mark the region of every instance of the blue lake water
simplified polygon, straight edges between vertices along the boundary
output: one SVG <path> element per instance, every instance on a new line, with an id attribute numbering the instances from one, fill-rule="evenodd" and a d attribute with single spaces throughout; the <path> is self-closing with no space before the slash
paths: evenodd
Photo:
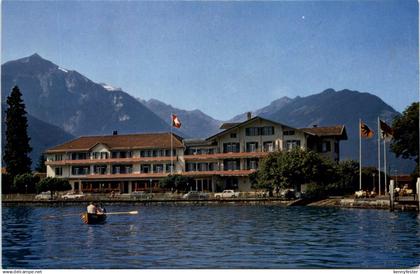
<path id="1" fill-rule="evenodd" d="M 108 205 L 107 212 L 139 210 L 139 215 L 110 215 L 105 225 L 84 225 L 78 216 L 44 219 L 48 215 L 71 214 L 83 211 L 83 206 L 41 207 L 19 206 L 2 207 L 2 263 L 4 268 L 29 268 L 33 269 L 64 268 L 121 268 L 125 269 L 138 268 L 404 268 L 420 265 L 420 219 L 415 212 L 390 212 L 382 210 L 299 207 L 222 205 L 218 206 L 178 206 Z"/>

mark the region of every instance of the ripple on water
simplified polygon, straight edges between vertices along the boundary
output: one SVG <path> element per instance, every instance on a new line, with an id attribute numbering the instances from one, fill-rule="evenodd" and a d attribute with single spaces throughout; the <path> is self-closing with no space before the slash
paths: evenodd
<path id="1" fill-rule="evenodd" d="M 56 216 L 81 212 L 83 208 L 71 206 L 55 207 L 3 207 L 3 267 L 10 268 L 213 268 L 380 268 L 412 267 L 420 264 L 419 254 L 420 220 L 416 214 L 373 210 L 297 207 L 223 205 L 225 206 L 108 206 L 108 211 L 122 211 L 141 210 L 139 215 L 111 215 L 105 225 L 84 225 L 78 215 L 49 219 L 45 216 Z"/>

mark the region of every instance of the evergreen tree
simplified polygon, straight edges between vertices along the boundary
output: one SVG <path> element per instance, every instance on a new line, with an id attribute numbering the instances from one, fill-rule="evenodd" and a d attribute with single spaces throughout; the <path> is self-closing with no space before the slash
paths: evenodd
<path id="1" fill-rule="evenodd" d="M 8 174 L 13 178 L 17 175 L 31 172 L 31 160 L 28 155 L 32 149 L 29 144 L 30 139 L 27 133 L 27 128 L 28 126 L 25 108 L 22 98 L 22 94 L 16 85 L 12 90 L 11 94 L 7 98 L 7 103 L 8 107 L 6 111 L 6 143 L 3 157 Z"/>
<path id="2" fill-rule="evenodd" d="M 41 154 L 38 161 L 37 165 L 35 169 L 36 171 L 42 173 L 46 173 L 46 169 L 45 160 L 46 160 L 43 154 Z"/>

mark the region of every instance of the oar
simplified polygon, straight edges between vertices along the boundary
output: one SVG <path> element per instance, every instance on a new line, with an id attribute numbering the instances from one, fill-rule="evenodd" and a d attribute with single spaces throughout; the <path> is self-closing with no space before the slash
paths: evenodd
<path id="1" fill-rule="evenodd" d="M 84 213 L 75 213 L 71 214 L 58 215 L 54 216 L 54 215 L 49 216 L 45 216 L 44 219 L 56 218 L 60 217 L 75 216 L 83 214 Z"/>
<path id="2" fill-rule="evenodd" d="M 104 213 L 102 214 L 111 215 L 128 214 L 133 215 L 138 214 L 138 211 L 130 211 L 128 212 L 116 212 Z M 72 214 L 68 214 L 53 216 L 48 216 L 44 217 L 44 219 L 48 219 L 55 218 L 71 216 L 75 216 L 83 214 L 84 213 L 76 213 Z"/>
<path id="3" fill-rule="evenodd" d="M 131 211 L 127 212 L 114 212 L 104 213 L 102 214 L 111 215 L 126 214 L 134 215 L 139 213 L 137 212 L 139 211 Z"/>

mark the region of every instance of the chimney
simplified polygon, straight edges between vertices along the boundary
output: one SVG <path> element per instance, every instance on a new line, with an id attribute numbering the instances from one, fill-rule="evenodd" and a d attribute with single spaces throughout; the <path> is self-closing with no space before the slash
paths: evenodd
<path id="1" fill-rule="evenodd" d="M 116 130 L 114 130 L 113 133 L 114 137 L 116 135 L 118 135 L 118 131 Z"/>
<path id="2" fill-rule="evenodd" d="M 313 128 L 317 128 L 317 126 L 319 125 L 315 124 L 314 123 Z"/>
<path id="3" fill-rule="evenodd" d="M 247 120 L 250 120 L 252 117 L 252 113 L 251 112 L 247 112 Z"/>

